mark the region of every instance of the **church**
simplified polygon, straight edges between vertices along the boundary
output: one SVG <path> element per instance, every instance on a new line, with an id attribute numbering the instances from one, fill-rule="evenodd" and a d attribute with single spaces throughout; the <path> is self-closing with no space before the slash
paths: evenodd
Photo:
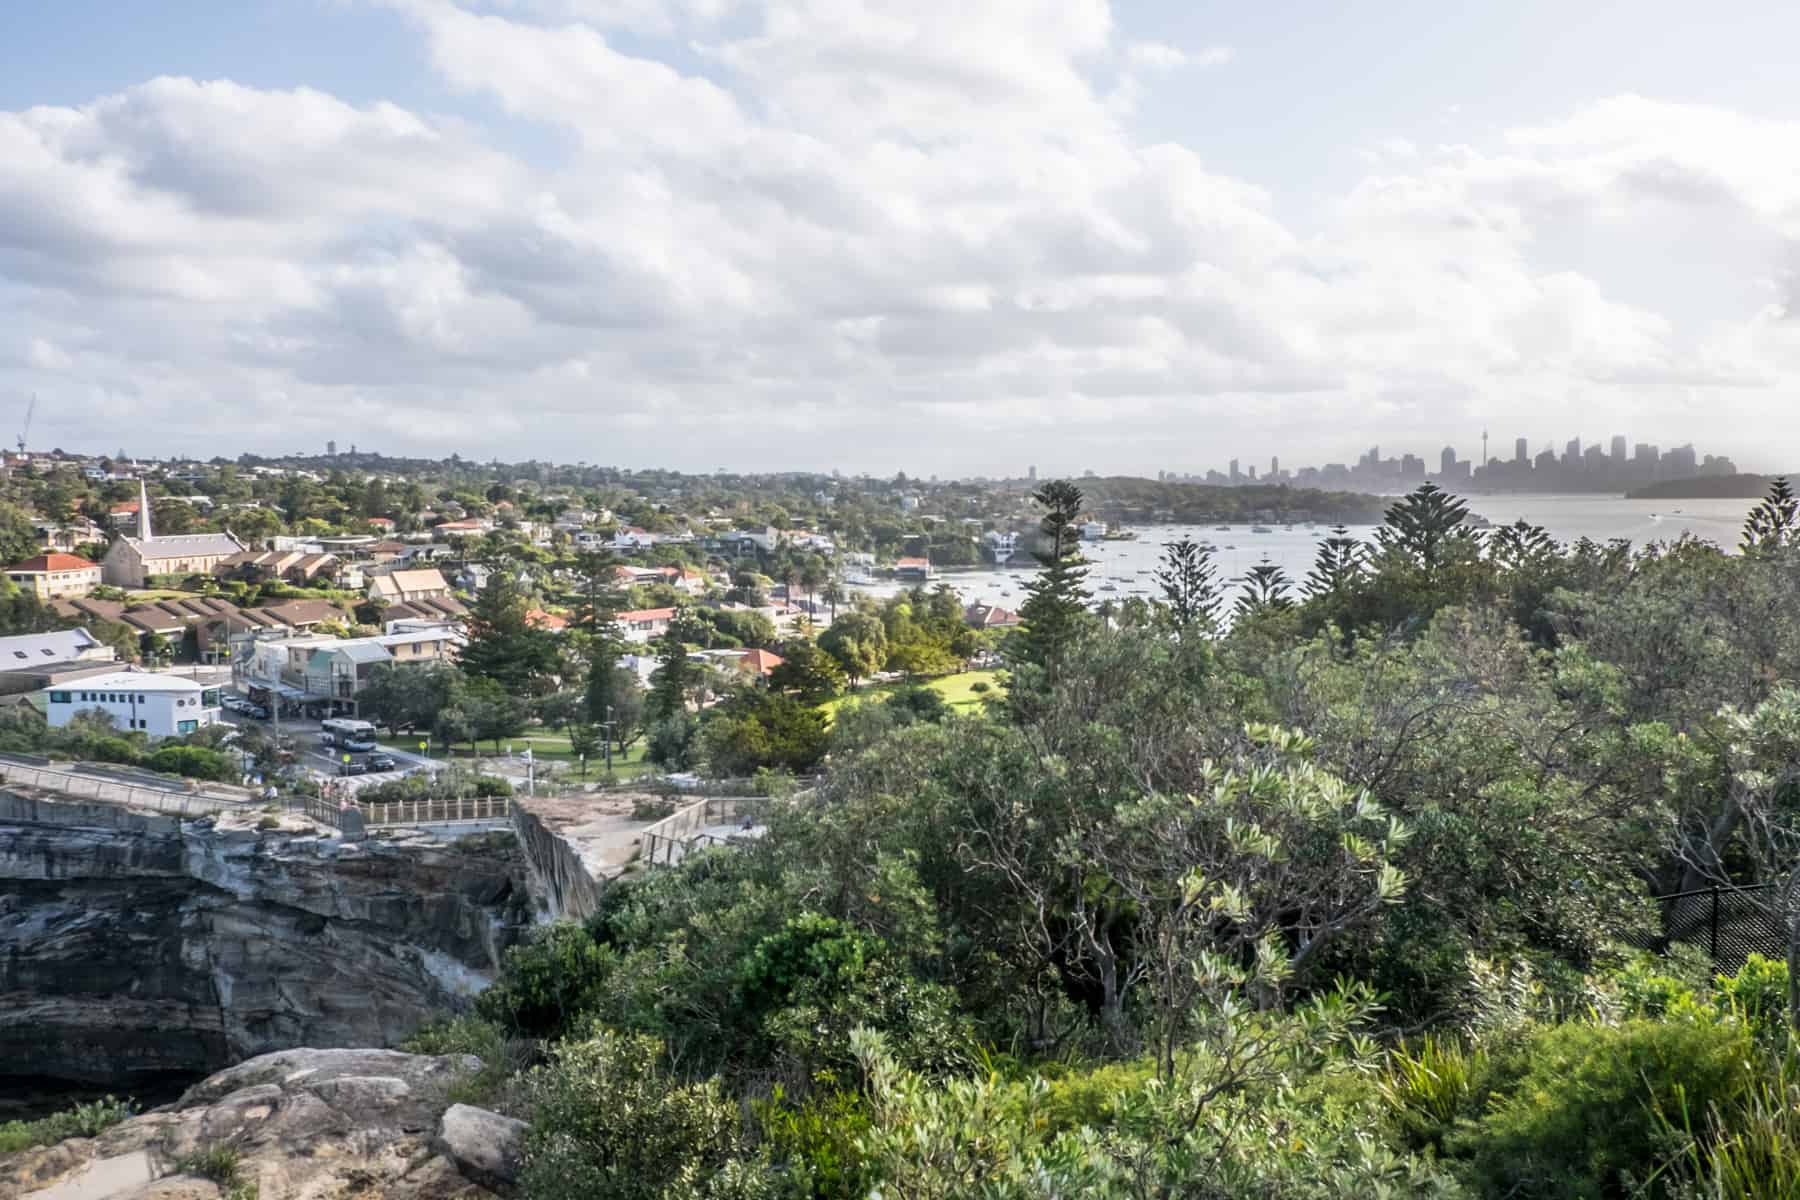
<path id="1" fill-rule="evenodd" d="M 137 537 L 121 536 L 112 543 L 101 563 L 102 583 L 123 588 L 145 588 L 150 577 L 169 575 L 210 574 L 218 563 L 243 551 L 246 547 L 231 533 L 200 533 L 161 537 L 154 536 L 147 489 L 140 479 L 140 504 Z"/>

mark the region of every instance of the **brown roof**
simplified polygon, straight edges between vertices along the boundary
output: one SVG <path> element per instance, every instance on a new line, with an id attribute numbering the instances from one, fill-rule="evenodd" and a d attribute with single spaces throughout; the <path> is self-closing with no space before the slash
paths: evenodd
<path id="1" fill-rule="evenodd" d="M 743 652 L 737 663 L 740 669 L 760 675 L 766 676 L 784 661 L 781 657 L 763 649 L 751 649 Z"/>
<path id="2" fill-rule="evenodd" d="M 18 573 L 42 573 L 80 571 L 96 568 L 97 564 L 81 557 L 64 553 L 48 553 L 32 557 L 6 569 Z"/>
<path id="3" fill-rule="evenodd" d="M 382 611 L 382 618 L 385 622 L 400 619 L 414 619 L 438 621 L 455 619 L 467 614 L 467 608 L 452 596 L 428 598 L 391 605 Z"/>
<path id="4" fill-rule="evenodd" d="M 297 599 L 276 604 L 263 606 L 264 610 L 285 624 L 296 627 L 331 621 L 343 621 L 347 619 L 343 611 L 330 601 L 319 599 Z"/>

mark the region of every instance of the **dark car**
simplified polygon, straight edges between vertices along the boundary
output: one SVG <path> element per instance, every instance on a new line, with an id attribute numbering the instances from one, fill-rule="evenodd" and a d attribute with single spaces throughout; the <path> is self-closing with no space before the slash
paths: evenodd
<path id="1" fill-rule="evenodd" d="M 359 775 L 368 773 L 370 768 L 366 762 L 355 760 L 342 764 L 340 771 L 341 775 Z"/>
<path id="2" fill-rule="evenodd" d="M 270 718 L 270 712 L 267 707 L 257 704 L 248 704 L 243 710 L 244 714 L 258 720 L 265 721 Z"/>
<path id="3" fill-rule="evenodd" d="M 393 771 L 397 765 L 396 760 L 390 755 L 383 753 L 377 753 L 369 756 L 366 762 L 368 770 L 376 772 Z"/>

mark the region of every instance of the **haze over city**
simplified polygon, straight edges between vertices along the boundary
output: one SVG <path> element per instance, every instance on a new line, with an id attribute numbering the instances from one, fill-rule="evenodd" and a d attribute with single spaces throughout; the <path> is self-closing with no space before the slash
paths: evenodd
<path id="1" fill-rule="evenodd" d="M 1453 15 L 1423 4 L 1225 6 L 1076 0 L 838 5 L 804 0 L 398 0 L 133 6 L 71 0 L 7 7 L 0 29 L 0 403 L 8 422 L 37 394 L 37 443 L 100 451 L 227 455 L 356 441 L 397 453 L 586 459 L 698 470 L 811 468 L 956 474 L 1205 472 L 1232 458 L 1326 464 L 1373 443 L 1435 463 L 1439 447 L 1528 433 L 1532 454 L 1580 429 L 1670 447 L 1693 442 L 1754 472 L 1798 463 L 1800 107 L 1787 62 L 1800 11 L 1772 2 L 1734 6 L 1735 20 L 1673 0 L 1630 7 L 1528 3 Z"/>

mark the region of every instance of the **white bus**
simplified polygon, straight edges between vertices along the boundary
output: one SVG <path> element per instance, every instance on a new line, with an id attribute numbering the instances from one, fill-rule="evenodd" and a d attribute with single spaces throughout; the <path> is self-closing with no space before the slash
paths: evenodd
<path id="1" fill-rule="evenodd" d="M 375 727 L 368 721 L 346 718 L 330 718 L 321 722 L 321 740 L 324 744 L 335 746 L 352 753 L 362 753 L 376 750 Z"/>

